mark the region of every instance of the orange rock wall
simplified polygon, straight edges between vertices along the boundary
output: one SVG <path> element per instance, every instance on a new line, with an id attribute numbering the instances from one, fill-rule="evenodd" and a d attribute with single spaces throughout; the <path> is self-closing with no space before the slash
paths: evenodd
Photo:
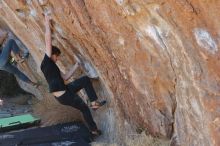
<path id="1" fill-rule="evenodd" d="M 138 127 L 142 127 L 148 131 L 151 135 L 171 138 L 174 145 L 198 145 L 202 146 L 215 145 L 220 145 L 219 135 L 220 117 L 220 100 L 219 95 L 220 87 L 219 83 L 220 71 L 219 55 L 220 33 L 220 13 L 218 12 L 220 7 L 220 1 L 216 0 L 151 0 L 147 1 L 141 0 L 61 0 L 0 0 L 0 15 L 10 28 L 21 40 L 29 49 L 38 67 L 38 69 L 43 56 L 44 45 L 44 19 L 42 14 L 45 12 L 52 14 L 53 43 L 62 49 L 63 57 L 59 65 L 64 70 L 68 68 L 74 63 L 74 59 L 73 55 L 76 54 L 84 60 L 84 69 L 90 70 L 90 74 L 97 74 L 100 78 L 100 86 L 97 90 L 110 101 L 109 106 L 121 121 L 128 121 Z M 116 119 L 112 120 L 117 124 Z M 42 74 L 38 70 L 38 74 Z"/>

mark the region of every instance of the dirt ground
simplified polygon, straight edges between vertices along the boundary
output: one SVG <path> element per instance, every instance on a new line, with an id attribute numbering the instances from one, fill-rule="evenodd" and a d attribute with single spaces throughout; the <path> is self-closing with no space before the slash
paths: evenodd
<path id="1" fill-rule="evenodd" d="M 14 116 L 28 113 L 32 113 L 33 112 L 32 107 L 33 102 L 32 97 L 33 96 L 27 95 L 20 95 L 16 97 L 1 97 L 1 98 L 3 102 L 3 103 L 0 107 L 0 118 L 4 118 Z"/>

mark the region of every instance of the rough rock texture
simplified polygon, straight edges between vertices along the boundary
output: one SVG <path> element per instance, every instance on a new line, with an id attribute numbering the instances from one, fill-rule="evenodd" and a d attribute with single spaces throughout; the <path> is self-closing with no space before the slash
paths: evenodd
<path id="1" fill-rule="evenodd" d="M 74 54 L 80 57 L 83 63 L 83 71 L 92 76 L 99 75 L 99 81 L 96 81 L 96 88 L 99 95 L 108 99 L 109 103 L 108 108 L 97 114 L 99 124 L 106 132 L 106 138 L 110 141 L 126 132 L 125 127 L 131 127 L 127 125 L 134 124 L 133 128 L 141 127 L 152 135 L 172 139 L 172 145 L 197 145 L 199 146 L 220 145 L 220 108 L 220 84 L 219 59 L 220 29 L 220 0 L 209 0 L 120 0 L 28 0 L 0 0 L 0 15 L 10 28 L 30 50 L 37 67 L 37 73 L 42 77 L 39 66 L 43 56 L 44 42 L 44 19 L 42 13 L 44 12 L 52 14 L 53 22 L 52 26 L 53 30 L 54 44 L 61 48 L 63 53 L 62 61 L 58 63 L 63 70 L 70 67 L 74 62 Z M 41 90 L 41 94 L 47 99 L 56 102 L 47 96 L 46 90 Z"/>

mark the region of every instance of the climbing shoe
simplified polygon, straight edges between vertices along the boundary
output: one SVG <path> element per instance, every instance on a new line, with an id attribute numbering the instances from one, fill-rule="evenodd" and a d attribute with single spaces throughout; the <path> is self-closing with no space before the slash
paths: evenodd
<path id="1" fill-rule="evenodd" d="M 94 104 L 91 104 L 90 102 L 90 108 L 94 110 L 95 111 L 101 107 L 102 106 L 106 104 L 108 102 L 105 100 L 101 101 L 95 101 Z"/>

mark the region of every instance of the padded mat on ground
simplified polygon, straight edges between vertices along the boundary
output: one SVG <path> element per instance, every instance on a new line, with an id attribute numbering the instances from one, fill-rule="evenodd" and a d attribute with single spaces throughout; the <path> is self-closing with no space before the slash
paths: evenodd
<path id="1" fill-rule="evenodd" d="M 36 125 L 40 123 L 40 119 L 35 117 L 30 114 L 26 114 L 22 115 L 16 116 L 5 118 L 1 118 L 0 121 L 0 132 L 4 132 L 13 130 L 18 129 L 25 128 L 27 127 Z"/>
<path id="2" fill-rule="evenodd" d="M 50 146 L 58 146 L 59 144 L 56 143 L 66 143 L 60 145 L 70 146 L 74 146 L 78 144 L 78 146 L 82 146 L 79 144 L 80 142 L 83 146 L 87 146 L 90 141 L 91 143 L 91 135 L 87 127 L 83 124 L 79 122 L 70 122 L 72 123 L 67 123 L 46 127 L 27 129 L 14 132 L 11 132 L 0 134 L 0 146 L 16 146 L 14 145 L 21 146 Z"/>

